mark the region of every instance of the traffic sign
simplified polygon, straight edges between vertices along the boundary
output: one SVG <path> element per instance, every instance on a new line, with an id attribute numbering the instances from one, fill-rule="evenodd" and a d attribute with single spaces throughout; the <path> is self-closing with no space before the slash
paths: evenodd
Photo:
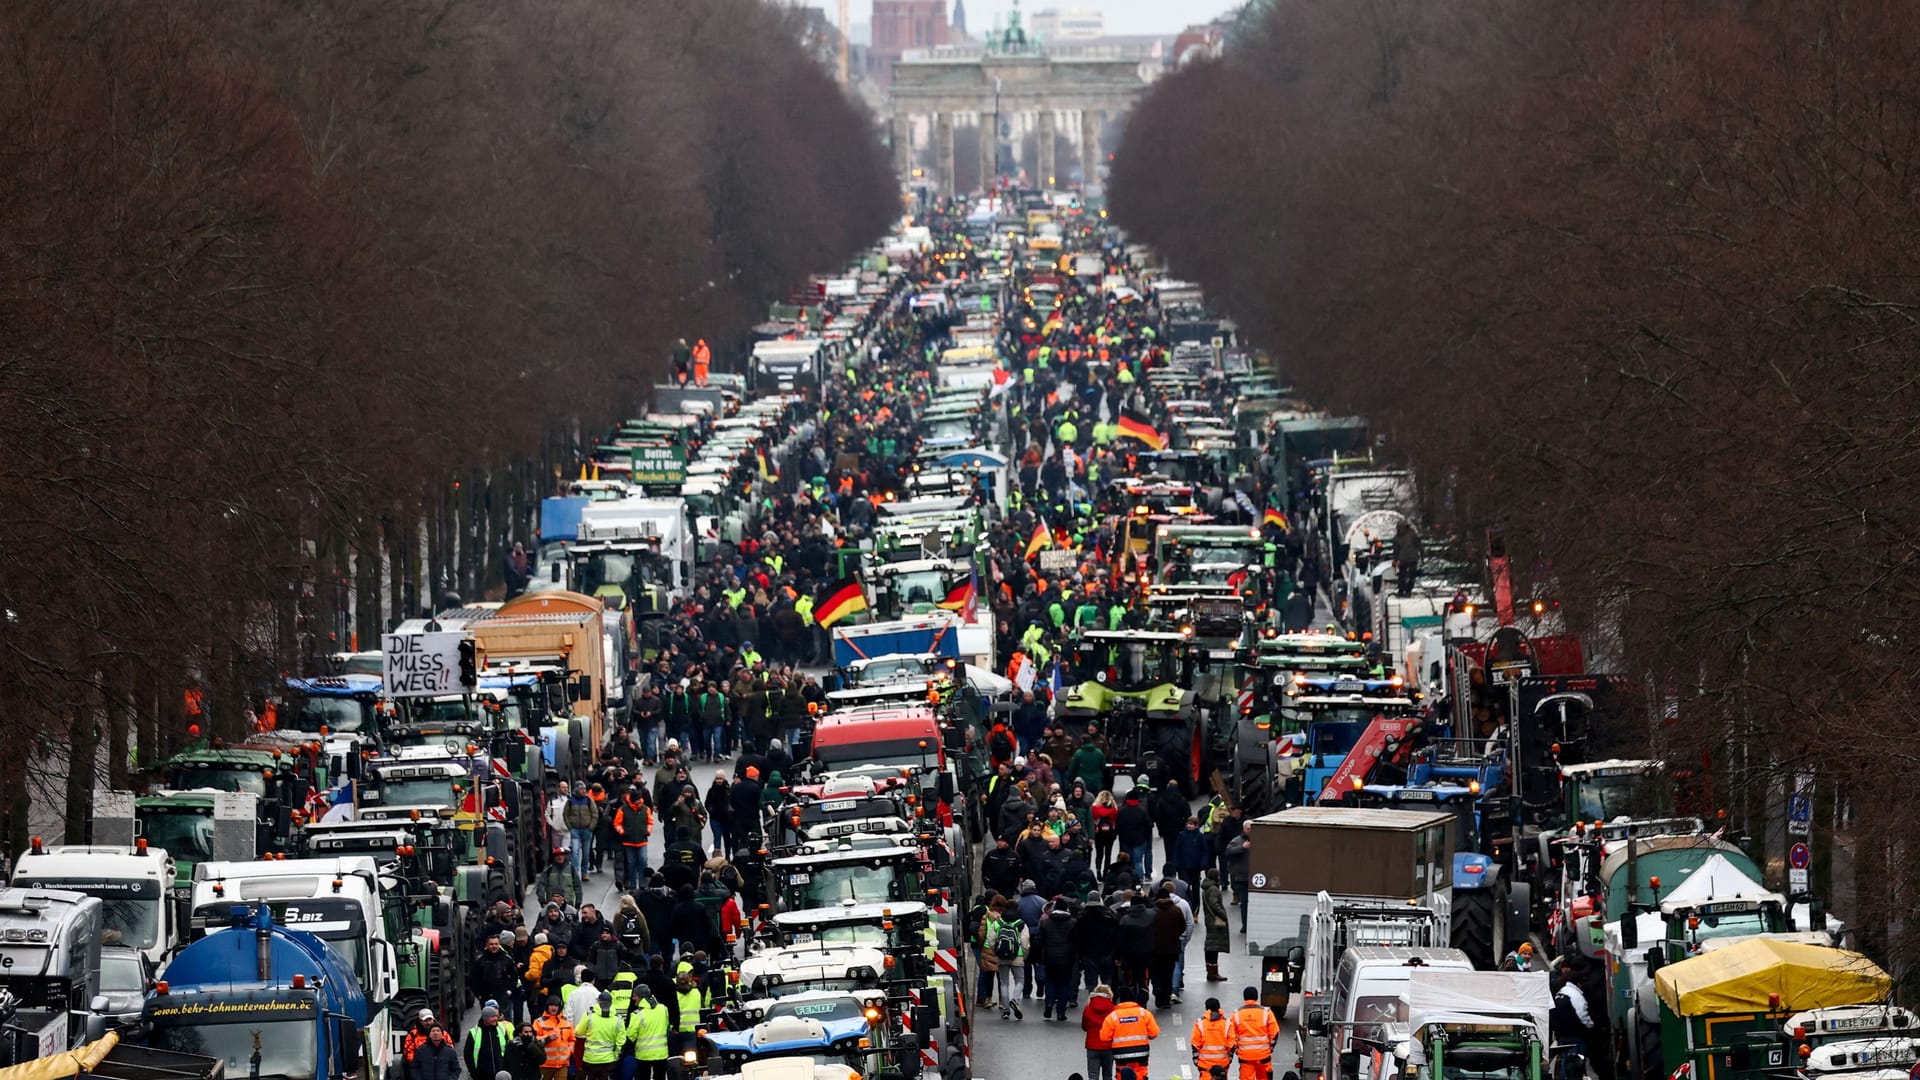
<path id="1" fill-rule="evenodd" d="M 1789 849 L 1789 864 L 1792 869 L 1804 870 L 1810 866 L 1810 849 L 1806 843 L 1796 843 Z"/>
<path id="2" fill-rule="evenodd" d="M 1787 831 L 1789 835 L 1802 836 L 1809 835 L 1812 810 L 1811 793 L 1803 791 L 1796 791 L 1788 795 Z"/>

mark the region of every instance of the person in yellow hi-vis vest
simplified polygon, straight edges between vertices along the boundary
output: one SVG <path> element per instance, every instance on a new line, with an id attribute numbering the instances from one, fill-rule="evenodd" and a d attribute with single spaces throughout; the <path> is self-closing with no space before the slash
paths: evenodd
<path id="1" fill-rule="evenodd" d="M 655 1000 L 650 987 L 645 983 L 638 983 L 633 990 L 633 1004 L 626 1030 L 626 1041 L 632 1048 L 638 1068 L 635 1080 L 666 1080 L 668 1061 L 668 1034 L 669 1012 L 667 1006 Z"/>
<path id="2" fill-rule="evenodd" d="M 585 1075 L 591 1080 L 609 1080 L 626 1041 L 626 1022 L 613 1012 L 612 995 L 607 992 L 601 992 L 594 1008 L 581 1018 L 575 1028 L 576 1039 L 583 1045 L 581 1061 Z"/>

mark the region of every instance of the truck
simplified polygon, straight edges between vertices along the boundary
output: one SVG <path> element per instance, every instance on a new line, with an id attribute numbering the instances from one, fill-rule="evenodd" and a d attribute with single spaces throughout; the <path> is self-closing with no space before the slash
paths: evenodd
<path id="1" fill-rule="evenodd" d="M 621 675 L 606 671 L 604 605 L 594 597 L 560 589 L 524 594 L 491 609 L 479 609 L 465 627 L 473 636 L 482 668 L 521 664 L 562 669 L 569 673 L 564 696 L 570 703 L 571 715 L 548 713 L 549 724 L 539 732 L 547 757 L 563 780 L 584 775 L 592 753 L 604 740 L 607 680 Z"/>
<path id="2" fill-rule="evenodd" d="M 1661 1020 L 1648 1036 L 1632 1045 L 1617 1074 L 1632 1080 L 1670 1076 L 1690 1066 L 1692 1075 L 1707 1080 L 1762 1080 L 1784 1074 L 1799 1064 L 1797 1044 L 1783 1031 L 1784 1022 L 1798 1013 L 1847 1006 L 1871 1006 L 1885 1003 L 1892 994 L 1893 980 L 1869 958 L 1857 952 L 1798 942 L 1755 937 L 1660 967 L 1654 978 Z"/>
<path id="3" fill-rule="evenodd" d="M 817 336 L 797 339 L 756 342 L 750 360 L 748 374 L 748 388 L 756 394 L 770 391 L 791 392 L 820 385 L 826 344 Z"/>
<path id="4" fill-rule="evenodd" d="M 70 890 L 10 888 L 0 889 L 0 997 L 9 1000 L 15 1011 L 1 1034 L 0 1055 L 15 1063 L 62 1053 L 88 1042 L 98 1024 L 90 1021 L 90 1010 L 101 982 L 100 972 L 103 905 L 99 898 Z"/>
<path id="5" fill-rule="evenodd" d="M 371 1078 L 385 1078 L 392 1060 L 377 1042 L 386 1019 L 371 1006 L 352 970 L 333 945 L 312 933 L 283 926 L 273 915 L 272 904 L 223 904 L 213 931 L 180 951 L 147 1001 L 143 1015 L 150 1045 L 160 1050 L 213 1057 L 233 1076 L 337 1078 L 362 1074 Z M 298 914 L 295 904 L 281 906 Z"/>
<path id="6" fill-rule="evenodd" d="M 172 894 L 176 873 L 175 861 L 164 849 L 151 847 L 143 837 L 130 845 L 46 845 L 34 837 L 26 855 L 16 862 L 11 883 L 14 888 L 62 890 L 100 898 L 102 905 L 102 943 L 123 944 L 140 950 L 158 968 L 181 943 L 184 907 L 175 903 Z"/>
<path id="7" fill-rule="evenodd" d="M 363 1041 L 365 1067 L 370 1076 L 383 1077 L 400 1058 L 403 1030 L 392 1023 L 395 1005 L 419 1006 L 425 998 L 401 996 L 401 963 L 432 947 L 431 935 L 416 927 L 389 903 L 389 885 L 372 856 L 290 859 L 246 863 L 204 862 L 195 867 L 189 949 L 202 938 L 233 932 L 232 908 L 237 904 L 269 907 L 275 924 L 295 927 L 324 941 L 340 965 L 356 979 L 365 1007 L 354 1022 Z"/>
<path id="8" fill-rule="evenodd" d="M 1543 1080 L 1551 1039 L 1548 1025 L 1553 1001 L 1549 975 L 1544 972 L 1491 972 L 1420 968 L 1412 972 L 1406 989 L 1407 1059 L 1401 1074 L 1411 1080 L 1423 1080 L 1427 1077 L 1494 1076 L 1517 1080 Z M 1343 1068 L 1344 1076 L 1357 1073 Z"/>
<path id="9" fill-rule="evenodd" d="M 1352 1080 L 1381 1074 L 1362 1065 L 1373 1054 L 1390 1055 L 1405 1033 L 1408 1016 L 1407 986 L 1416 975 L 1432 970 L 1465 973 L 1474 971 L 1471 963 L 1461 951 L 1437 946 L 1365 945 L 1346 948 L 1339 957 L 1331 984 L 1304 1000 L 1301 1022 L 1294 1031 L 1295 1055 L 1290 1075 L 1300 1080 Z"/>
<path id="10" fill-rule="evenodd" d="M 1263 973 L 1287 969 L 1289 986 L 1298 990 L 1306 962 L 1312 923 L 1324 895 L 1334 904 L 1374 908 L 1419 906 L 1442 913 L 1450 903 L 1453 816 L 1443 813 L 1316 806 L 1291 808 L 1252 820 L 1246 947 L 1249 954 L 1262 957 Z"/>
<path id="11" fill-rule="evenodd" d="M 1340 958 L 1348 948 L 1367 946 L 1400 946 L 1414 948 L 1445 948 L 1449 938 L 1449 914 L 1446 898 L 1435 896 L 1431 906 L 1404 905 L 1396 906 L 1350 901 L 1338 903 L 1324 890 L 1316 897 L 1303 957 L 1291 948 L 1285 958 L 1276 954 L 1262 955 L 1261 1002 L 1283 1015 L 1292 989 L 1307 989 L 1309 996 L 1326 994 L 1332 989 Z"/>
<path id="12" fill-rule="evenodd" d="M 671 601 L 688 588 L 693 556 L 693 535 L 683 499 L 629 498 L 617 501 L 592 503 L 582 510 L 576 539 L 570 548 L 573 588 L 618 607 L 630 607 L 639 612 L 665 612 Z"/>

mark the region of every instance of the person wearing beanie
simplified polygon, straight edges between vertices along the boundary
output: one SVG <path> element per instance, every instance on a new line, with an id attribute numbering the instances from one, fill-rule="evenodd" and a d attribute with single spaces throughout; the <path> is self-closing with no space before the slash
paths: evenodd
<path id="1" fill-rule="evenodd" d="M 1250 985 L 1243 988 L 1243 1003 L 1229 1019 L 1228 1036 L 1241 1063 L 1240 1080 L 1271 1080 L 1273 1049 L 1279 1038 L 1280 1026 L 1272 1010 L 1261 1003 L 1257 987 Z"/>
<path id="2" fill-rule="evenodd" d="M 1189 1036 L 1189 1045 L 1197 1075 L 1208 1075 L 1214 1067 L 1225 1068 L 1232 1060 L 1234 1045 L 1229 1032 L 1229 1018 L 1221 1011 L 1221 1001 L 1216 997 L 1208 997 L 1203 1014 L 1194 1021 Z"/>

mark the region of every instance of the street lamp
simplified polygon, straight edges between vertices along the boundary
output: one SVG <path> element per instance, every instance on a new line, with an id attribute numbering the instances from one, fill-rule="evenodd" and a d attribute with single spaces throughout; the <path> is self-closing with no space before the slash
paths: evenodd
<path id="1" fill-rule="evenodd" d="M 997 182 L 1001 169 L 1001 162 L 1000 158 L 1002 121 L 1000 107 L 1002 84 L 1001 76 L 996 75 L 994 79 L 994 121 L 991 135 L 993 142 L 993 176 L 983 179 L 983 191 L 992 191 Z"/>

